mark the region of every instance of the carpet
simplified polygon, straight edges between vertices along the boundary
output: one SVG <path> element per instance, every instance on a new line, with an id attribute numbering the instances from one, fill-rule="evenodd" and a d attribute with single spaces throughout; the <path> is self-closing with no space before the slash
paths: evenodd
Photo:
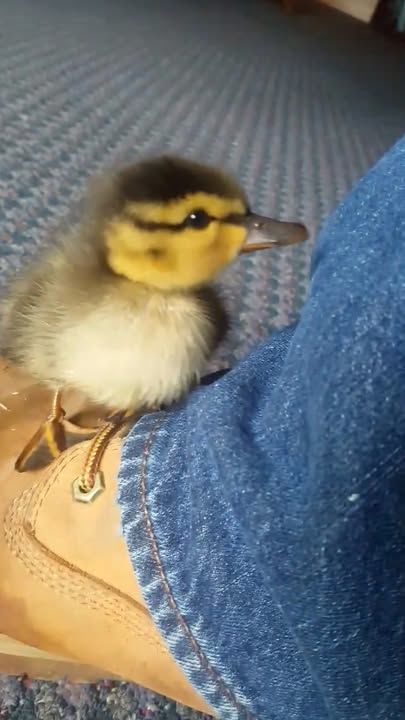
<path id="1" fill-rule="evenodd" d="M 306 222 L 312 237 L 304 246 L 244 257 L 225 273 L 219 285 L 233 319 L 232 331 L 211 364 L 215 369 L 234 362 L 271 331 L 296 319 L 306 292 L 313 239 L 322 221 L 354 183 L 405 130 L 404 47 L 349 18 L 324 9 L 297 16 L 283 16 L 278 3 L 262 0 L 147 0 L 8 0 L 2 0 L 0 15 L 0 288 L 32 255 L 64 214 L 75 210 L 88 175 L 114 161 L 128 162 L 146 154 L 174 151 L 229 168 L 240 178 L 257 212 Z M 71 718 L 94 720 L 193 717 L 190 712 L 127 683 L 76 686 L 68 683 L 43 683 L 3 676 L 0 680 L 0 717 L 12 720 Z"/>

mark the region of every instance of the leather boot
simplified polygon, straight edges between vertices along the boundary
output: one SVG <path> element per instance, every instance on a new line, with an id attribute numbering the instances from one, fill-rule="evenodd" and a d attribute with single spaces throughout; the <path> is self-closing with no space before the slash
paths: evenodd
<path id="1" fill-rule="evenodd" d="M 46 467 L 19 473 L 14 468 L 16 457 L 48 413 L 50 393 L 0 361 L 0 670 L 10 674 L 26 672 L 32 677 L 55 679 L 63 677 L 86 681 L 110 677 L 131 681 L 211 715 L 212 710 L 191 686 L 169 652 L 144 603 L 120 528 L 119 510 L 116 503 L 117 476 L 122 440 L 116 437 L 109 442 L 101 461 L 106 487 L 95 503 L 74 502 L 71 483 L 81 473 L 91 440 L 79 441 Z M 78 411 L 78 404 L 72 403 L 68 415 Z"/>

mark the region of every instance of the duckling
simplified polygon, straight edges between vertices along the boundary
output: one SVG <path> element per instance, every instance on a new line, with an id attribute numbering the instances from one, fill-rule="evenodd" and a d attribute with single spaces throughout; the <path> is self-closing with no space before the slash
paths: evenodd
<path id="1" fill-rule="evenodd" d="M 233 178 L 223 171 L 182 158 L 165 156 L 144 160 L 111 173 L 91 184 L 79 225 L 53 240 L 37 260 L 10 286 L 3 319 L 3 347 L 6 358 L 55 391 L 53 408 L 46 427 L 53 456 L 65 448 L 58 428 L 63 412 L 60 393 L 62 389 L 73 388 L 81 391 L 90 401 L 127 414 L 168 405 L 180 399 L 200 377 L 209 357 L 226 332 L 228 320 L 220 299 L 209 283 L 241 253 L 299 242 L 306 238 L 306 230 L 302 225 L 275 221 L 252 214 L 245 193 Z"/>

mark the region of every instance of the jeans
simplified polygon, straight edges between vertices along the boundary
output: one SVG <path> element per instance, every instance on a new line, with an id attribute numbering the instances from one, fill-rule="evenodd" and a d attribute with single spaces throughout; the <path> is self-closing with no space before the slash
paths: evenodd
<path id="1" fill-rule="evenodd" d="M 398 720 L 405 717 L 405 138 L 368 173 L 335 212 L 320 233 L 313 259 L 309 294 L 298 324 L 271 336 L 233 369 L 192 392 L 184 402 L 168 411 L 143 417 L 131 430 L 124 447 L 119 479 L 119 500 L 124 534 L 137 577 L 152 615 L 172 653 L 193 684 L 223 718 L 257 717 L 263 720 Z"/>

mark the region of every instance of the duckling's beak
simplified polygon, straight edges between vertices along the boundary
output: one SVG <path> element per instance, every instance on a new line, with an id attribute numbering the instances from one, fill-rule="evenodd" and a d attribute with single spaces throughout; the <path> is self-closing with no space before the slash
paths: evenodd
<path id="1" fill-rule="evenodd" d="M 248 231 L 245 243 L 241 250 L 241 253 L 247 253 L 259 250 L 284 246 L 295 244 L 305 241 L 308 237 L 308 232 L 305 226 L 298 223 L 278 221 L 262 216 L 250 213 L 246 218 L 244 222 Z"/>

